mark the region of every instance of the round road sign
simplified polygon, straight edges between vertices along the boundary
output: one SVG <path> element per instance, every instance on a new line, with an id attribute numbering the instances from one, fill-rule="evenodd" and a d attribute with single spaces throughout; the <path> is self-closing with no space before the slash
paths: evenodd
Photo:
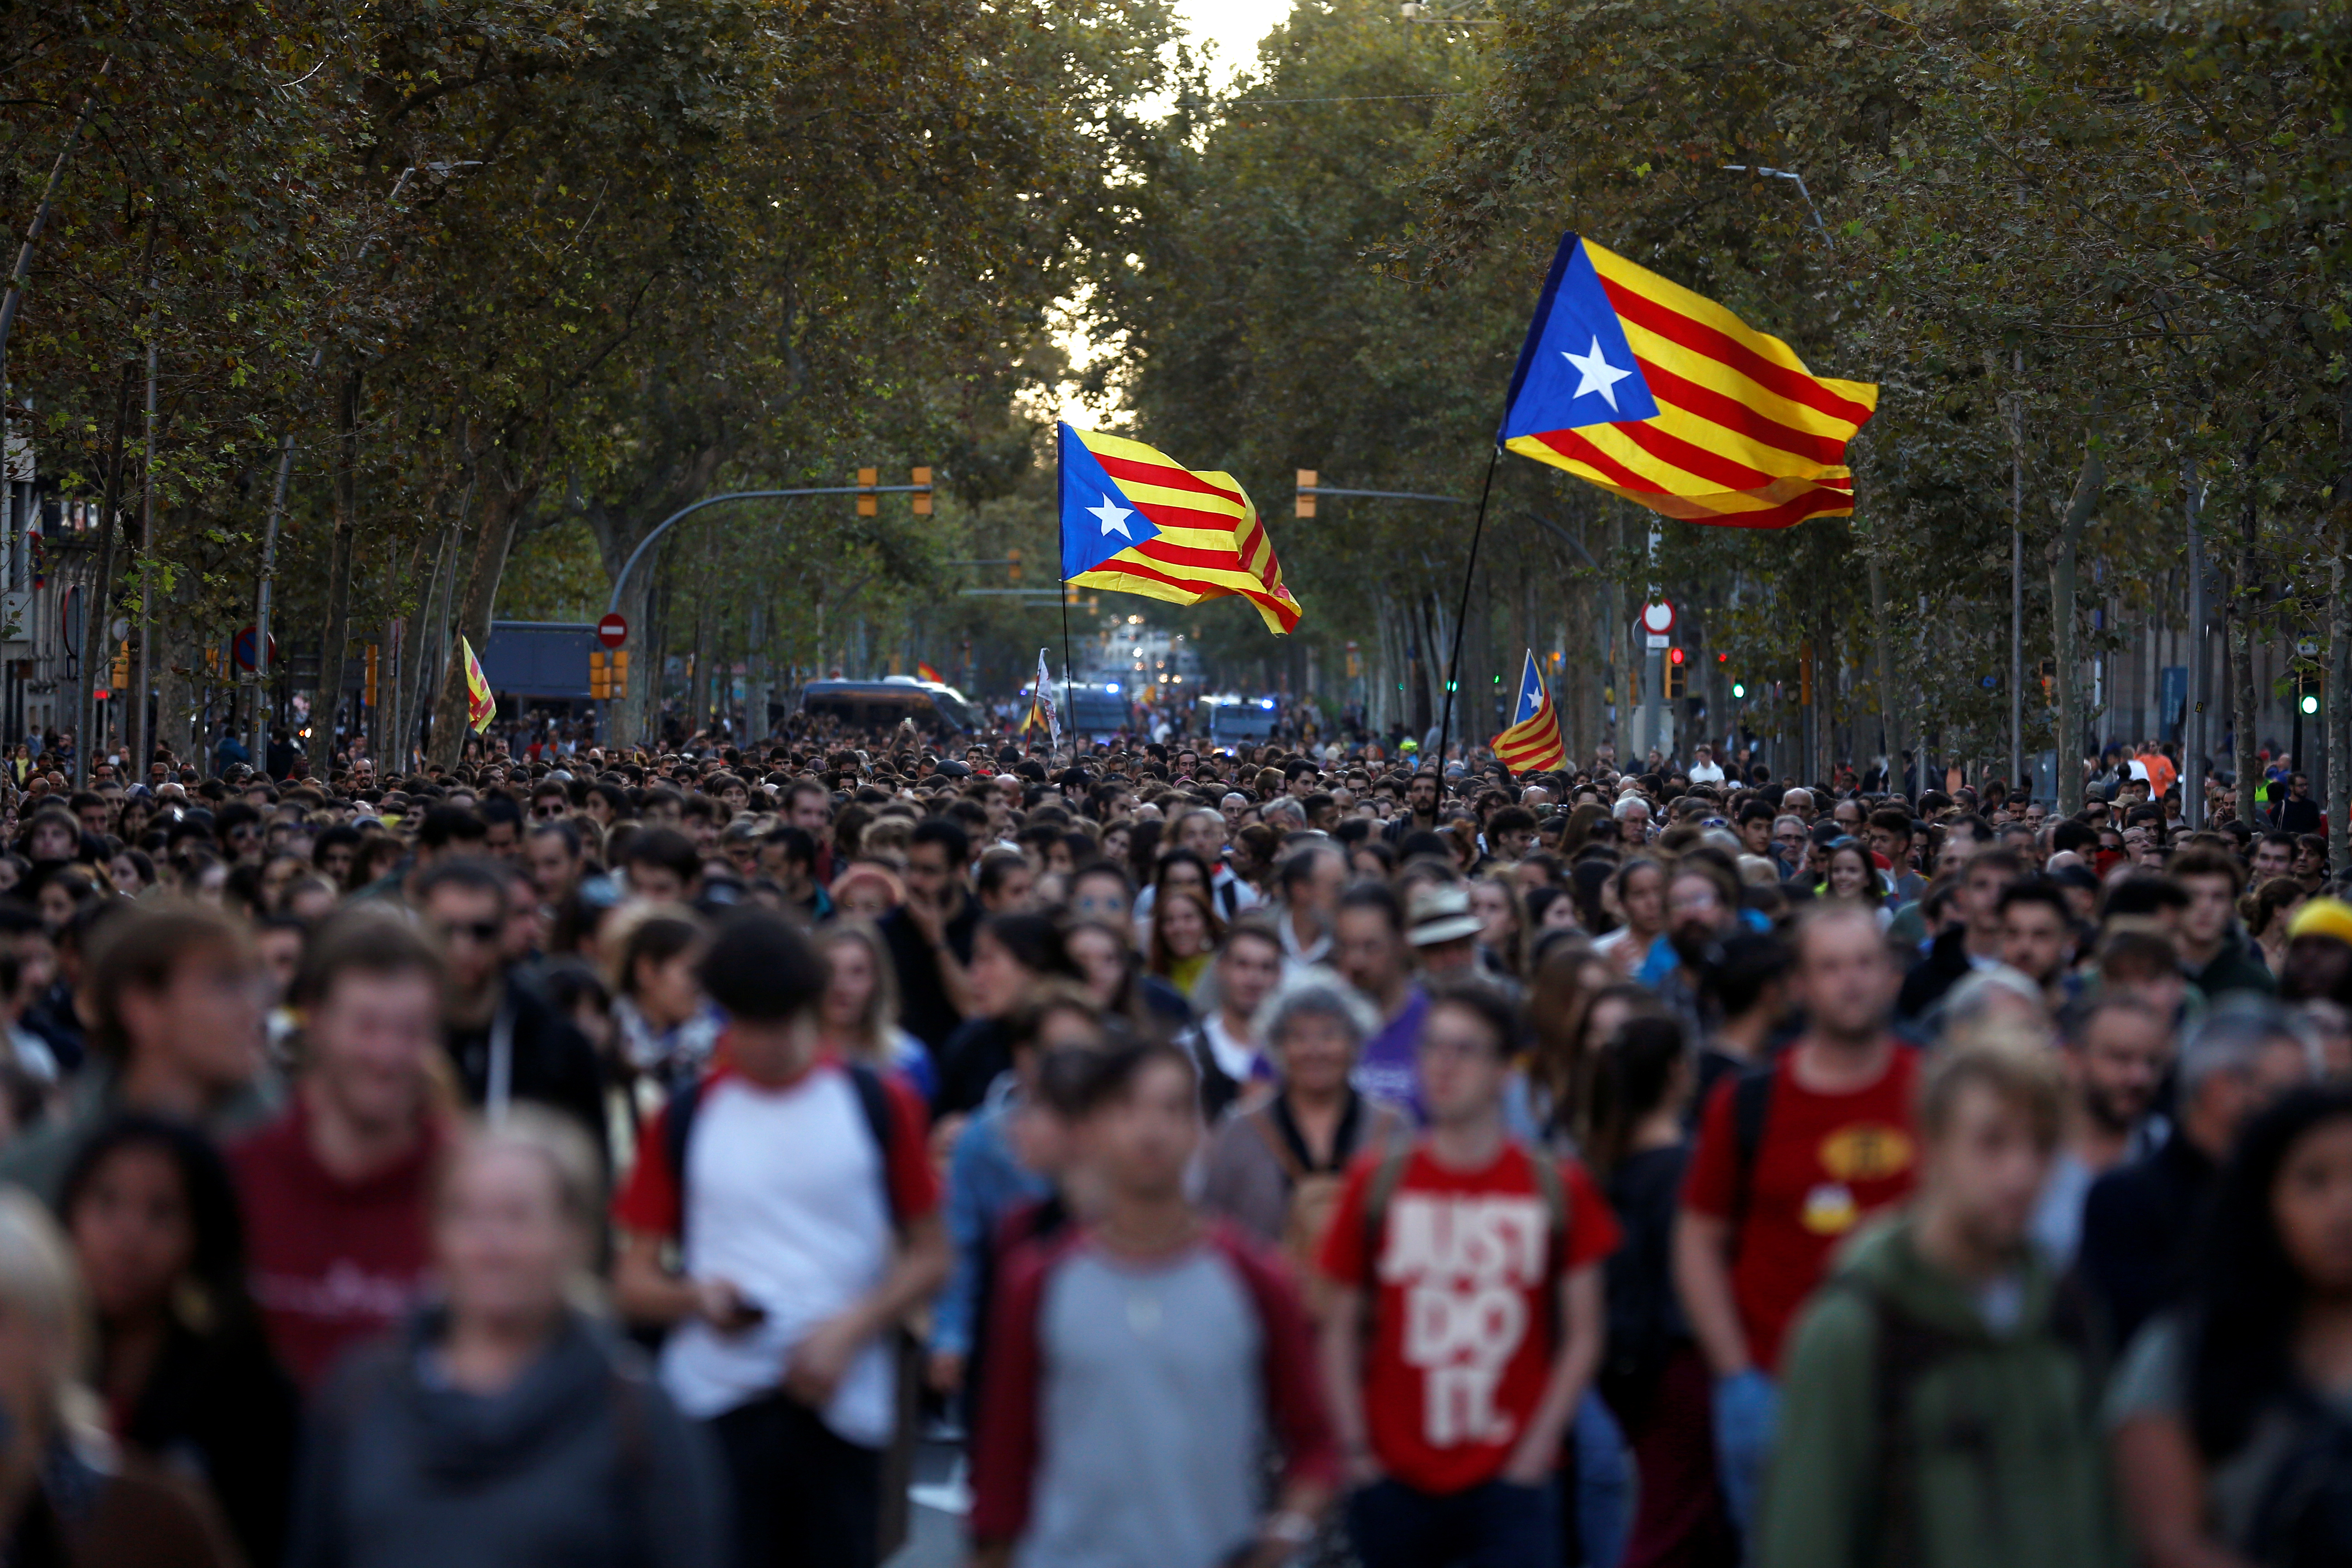
<path id="1" fill-rule="evenodd" d="M 232 642 L 232 656 L 234 663 L 240 668 L 252 671 L 256 667 L 257 627 L 249 625 L 236 635 Z M 268 642 L 268 662 L 274 664 L 278 652 L 278 645 L 274 634 Z"/>
<path id="2" fill-rule="evenodd" d="M 1651 634 L 1664 636 L 1671 631 L 1675 623 L 1675 613 L 1671 604 L 1664 601 L 1657 601 L 1644 605 L 1639 615 L 1644 629 Z"/>
<path id="3" fill-rule="evenodd" d="M 607 648 L 618 648 L 625 640 L 628 627 L 625 617 L 615 612 L 603 617 L 598 624 L 596 635 L 601 645 Z"/>

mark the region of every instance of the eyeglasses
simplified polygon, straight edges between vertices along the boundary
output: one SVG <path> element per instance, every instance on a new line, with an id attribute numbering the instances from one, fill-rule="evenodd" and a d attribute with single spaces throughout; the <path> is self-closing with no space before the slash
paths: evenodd
<path id="1" fill-rule="evenodd" d="M 533 805 L 532 815 L 537 819 L 547 819 L 560 817 L 565 815 L 566 810 L 565 806 L 553 805 Z"/>
<path id="2" fill-rule="evenodd" d="M 462 937 L 479 944 L 488 945 L 499 940 L 504 931 L 501 921 L 448 921 L 441 926 L 445 940 L 453 940 Z"/>

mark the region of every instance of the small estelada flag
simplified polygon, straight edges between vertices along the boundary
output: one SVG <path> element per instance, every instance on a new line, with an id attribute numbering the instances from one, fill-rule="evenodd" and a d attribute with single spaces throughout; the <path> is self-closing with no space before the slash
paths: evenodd
<path id="1" fill-rule="evenodd" d="M 486 731 L 497 716 L 498 709 L 492 691 L 468 640 L 461 636 L 460 642 L 467 695 L 467 717 L 470 729 L 478 733 Z"/>
<path id="2" fill-rule="evenodd" d="M 1060 741 L 1059 717 L 1052 694 L 1052 680 L 1047 658 L 1047 649 L 1040 648 L 1034 689 L 1033 715 L 1041 715 L 1048 733 L 1050 749 L 1058 751 Z"/>
<path id="3" fill-rule="evenodd" d="M 1567 764 L 1567 752 L 1559 720 L 1531 649 L 1528 651 L 1513 724 L 1493 739 L 1492 747 L 1498 760 L 1516 773 L 1544 772 L 1563 769 Z"/>

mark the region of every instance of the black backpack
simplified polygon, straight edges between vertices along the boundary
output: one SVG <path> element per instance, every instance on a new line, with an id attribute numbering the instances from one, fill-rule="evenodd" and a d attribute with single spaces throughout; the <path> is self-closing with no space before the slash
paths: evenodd
<path id="1" fill-rule="evenodd" d="M 2248 1544 L 2254 1560 L 2268 1568 L 2338 1568 L 2352 1561 L 2352 1420 L 2305 1393 L 2298 1393 L 2294 1403 L 2299 1429 L 2294 1444 L 2273 1474 L 2257 1510 Z"/>

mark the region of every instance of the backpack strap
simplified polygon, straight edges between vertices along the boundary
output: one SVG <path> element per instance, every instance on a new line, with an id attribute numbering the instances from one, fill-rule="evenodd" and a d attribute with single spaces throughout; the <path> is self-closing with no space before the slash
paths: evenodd
<path id="1" fill-rule="evenodd" d="M 844 1064 L 855 1090 L 868 1130 L 879 1154 L 884 1203 L 895 1231 L 903 1232 L 904 1223 L 889 1177 L 890 1162 L 896 1137 L 896 1119 L 888 1089 L 878 1072 L 863 1061 L 850 1061 Z"/>
<path id="2" fill-rule="evenodd" d="M 879 1153 L 885 1205 L 895 1229 L 902 1228 L 902 1220 L 888 1177 L 890 1159 L 896 1138 L 896 1121 L 888 1090 L 878 1073 L 866 1063 L 851 1061 L 844 1064 L 869 1133 Z M 671 1092 L 663 1120 L 664 1152 L 680 1200 L 679 1244 L 683 1247 L 686 1212 L 687 1163 L 692 1131 L 703 1096 L 706 1081 L 698 1076 L 681 1084 Z"/>
<path id="3" fill-rule="evenodd" d="M 1409 1139 L 1396 1139 L 1390 1143 L 1372 1173 L 1367 1190 L 1363 1218 L 1366 1258 L 1376 1278 L 1380 1250 L 1384 1238 L 1387 1212 L 1402 1176 L 1405 1166 L 1413 1146 Z"/>
<path id="4" fill-rule="evenodd" d="M 1729 1216 L 1731 1244 L 1736 1255 L 1739 1236 L 1752 1203 L 1756 1170 L 1763 1143 L 1777 1071 L 1769 1062 L 1744 1068 L 1733 1084 L 1731 1106 L 1735 1166 L 1735 1185 Z"/>
<path id="5" fill-rule="evenodd" d="M 694 1122 L 698 1117 L 704 1087 L 700 1074 L 688 1077 L 671 1090 L 663 1117 L 663 1155 L 678 1197 L 678 1247 L 683 1253 L 688 1206 L 686 1200 L 688 1158 Z"/>
<path id="6" fill-rule="evenodd" d="M 1270 1108 L 1265 1112 L 1250 1114 L 1242 1118 L 1252 1125 L 1280 1167 L 1287 1184 L 1293 1186 L 1307 1173 L 1289 1146 Z"/>
<path id="7" fill-rule="evenodd" d="M 1528 1147 L 1525 1151 L 1533 1173 L 1536 1187 L 1545 1207 L 1547 1218 L 1547 1244 L 1545 1258 L 1545 1277 L 1557 1352 L 1559 1337 L 1565 1329 L 1564 1281 L 1560 1266 L 1568 1255 L 1569 1207 L 1567 1191 L 1557 1162 L 1538 1148 Z"/>

